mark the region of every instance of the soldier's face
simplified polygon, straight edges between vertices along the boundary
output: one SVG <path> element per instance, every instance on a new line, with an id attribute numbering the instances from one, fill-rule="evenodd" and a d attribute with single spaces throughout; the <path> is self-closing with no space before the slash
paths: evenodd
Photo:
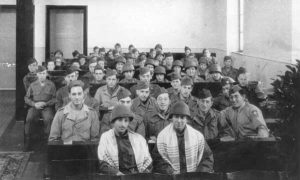
<path id="1" fill-rule="evenodd" d="M 179 89 L 181 84 L 181 83 L 180 79 L 174 79 L 176 80 L 172 80 L 171 83 L 172 87 L 175 89 Z"/>
<path id="2" fill-rule="evenodd" d="M 170 104 L 170 101 L 168 93 L 166 93 L 159 95 L 157 98 L 157 103 L 160 110 L 165 111 L 167 110 Z"/>
<path id="3" fill-rule="evenodd" d="M 104 69 L 105 64 L 104 61 L 98 61 L 98 65 L 102 68 Z"/>
<path id="4" fill-rule="evenodd" d="M 186 98 L 190 96 L 192 90 L 192 86 L 190 85 L 184 85 L 180 87 L 182 88 L 181 89 L 180 92 L 183 97 Z"/>
<path id="5" fill-rule="evenodd" d="M 46 71 L 39 72 L 38 71 L 37 76 L 39 80 L 40 81 L 45 81 L 47 76 L 47 71 L 45 70 Z"/>
<path id="6" fill-rule="evenodd" d="M 206 57 L 210 57 L 210 51 L 209 50 L 205 50 L 203 56 Z"/>
<path id="7" fill-rule="evenodd" d="M 207 68 L 207 64 L 203 63 L 202 62 L 199 66 L 200 69 L 202 70 L 206 70 Z"/>
<path id="8" fill-rule="evenodd" d="M 169 57 L 165 58 L 166 64 L 166 65 L 171 66 L 174 60 L 172 55 L 171 57 Z"/>
<path id="9" fill-rule="evenodd" d="M 143 89 L 137 90 L 137 94 L 141 101 L 145 102 L 148 98 L 150 94 L 150 91 L 148 87 L 147 89 Z"/>
<path id="10" fill-rule="evenodd" d="M 164 80 L 164 74 L 157 74 L 156 77 L 157 80 L 163 82 Z"/>
<path id="11" fill-rule="evenodd" d="M 127 71 L 123 73 L 125 74 L 124 75 L 126 79 L 132 79 L 134 74 L 134 71 Z"/>
<path id="12" fill-rule="evenodd" d="M 173 69 L 174 72 L 180 74 L 181 72 L 181 67 L 179 66 L 174 66 Z"/>
<path id="13" fill-rule="evenodd" d="M 241 87 L 242 86 L 246 86 L 248 83 L 248 78 L 247 74 L 240 74 L 238 77 L 238 81 Z"/>
<path id="14" fill-rule="evenodd" d="M 65 77 L 65 81 L 67 82 L 68 85 L 71 81 L 73 81 L 77 80 L 77 77 L 76 72 L 72 72 L 74 73 L 69 74 Z"/>
<path id="15" fill-rule="evenodd" d="M 195 76 L 196 72 L 196 68 L 195 67 L 191 67 L 186 70 L 187 75 L 192 77 Z"/>
<path id="16" fill-rule="evenodd" d="M 82 105 L 84 101 L 84 93 L 82 87 L 78 86 L 74 86 L 76 87 L 72 87 L 69 94 L 69 98 L 70 98 L 72 103 L 77 106 L 80 105 Z"/>
<path id="17" fill-rule="evenodd" d="M 232 60 L 229 59 L 229 60 L 224 61 L 225 68 L 226 67 L 231 67 L 232 65 Z"/>
<path id="18" fill-rule="evenodd" d="M 230 84 L 227 84 L 222 87 L 222 92 L 224 95 L 228 97 L 229 96 Z"/>
<path id="19" fill-rule="evenodd" d="M 129 97 L 127 97 L 119 100 L 119 104 L 127 106 L 129 108 L 131 108 L 132 103 L 132 99 Z"/>
<path id="20" fill-rule="evenodd" d="M 174 129 L 178 131 L 182 131 L 185 127 L 187 122 L 188 117 L 184 115 L 176 115 L 176 114 L 172 116 L 173 126 L 174 124 Z"/>
<path id="21" fill-rule="evenodd" d="M 48 62 L 47 67 L 48 72 L 49 71 L 53 71 L 55 67 L 55 65 L 53 61 L 49 61 L 51 62 Z"/>
<path id="22" fill-rule="evenodd" d="M 150 55 L 153 59 L 156 55 L 156 51 L 151 51 L 150 54 Z"/>
<path id="23" fill-rule="evenodd" d="M 125 132 L 127 129 L 130 122 L 129 118 L 127 117 L 122 117 L 124 118 L 120 118 L 116 119 L 113 125 L 114 126 L 114 130 L 119 134 L 121 134 L 125 133 Z"/>
<path id="24" fill-rule="evenodd" d="M 151 75 L 151 74 L 152 73 L 148 72 L 144 74 L 139 76 L 141 81 L 143 81 L 149 83 L 150 83 Z"/>
<path id="25" fill-rule="evenodd" d="M 96 61 L 95 63 L 91 63 L 89 66 L 89 70 L 90 72 L 94 72 L 94 69 L 97 64 Z"/>
<path id="26" fill-rule="evenodd" d="M 129 57 L 126 61 L 126 63 L 134 64 L 134 59 L 130 58 Z"/>
<path id="27" fill-rule="evenodd" d="M 221 76 L 222 75 L 218 72 L 214 72 L 211 74 L 213 79 L 217 81 L 220 80 Z"/>
<path id="28" fill-rule="evenodd" d="M 233 107 L 237 108 L 242 106 L 245 101 L 244 95 L 243 97 L 239 92 L 235 92 L 235 93 L 230 94 L 230 99 L 232 103 Z"/>
<path id="29" fill-rule="evenodd" d="M 113 76 L 110 76 L 106 78 L 106 82 L 108 87 L 113 88 L 116 86 L 117 82 L 117 80 L 116 75 L 111 75 Z"/>
<path id="30" fill-rule="evenodd" d="M 190 50 L 186 50 L 185 53 L 186 57 L 187 56 L 192 52 Z"/>
<path id="31" fill-rule="evenodd" d="M 212 102 L 212 97 L 208 97 L 209 98 L 200 99 L 199 102 L 200 107 L 199 105 L 200 110 L 204 112 L 208 112 L 211 107 L 213 103 Z"/>
<path id="32" fill-rule="evenodd" d="M 152 75 L 154 72 L 154 66 L 149 64 L 147 64 L 146 66 L 150 71 Z"/>
<path id="33" fill-rule="evenodd" d="M 100 69 L 96 69 L 94 73 L 94 76 L 97 81 L 99 81 L 103 79 L 104 75 L 103 71 Z"/>
<path id="34" fill-rule="evenodd" d="M 33 63 L 29 65 L 28 66 L 29 71 L 32 72 L 36 72 L 37 68 L 38 70 L 38 65 L 35 61 L 35 63 Z"/>
<path id="35" fill-rule="evenodd" d="M 124 65 L 123 63 L 117 63 L 116 66 L 116 70 L 121 71 L 122 71 L 122 69 Z"/>

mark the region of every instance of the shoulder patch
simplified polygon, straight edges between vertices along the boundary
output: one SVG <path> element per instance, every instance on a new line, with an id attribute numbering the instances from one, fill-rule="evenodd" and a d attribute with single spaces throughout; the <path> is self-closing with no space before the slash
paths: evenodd
<path id="1" fill-rule="evenodd" d="M 258 117 L 259 115 L 257 110 L 252 110 L 251 114 L 255 117 Z"/>

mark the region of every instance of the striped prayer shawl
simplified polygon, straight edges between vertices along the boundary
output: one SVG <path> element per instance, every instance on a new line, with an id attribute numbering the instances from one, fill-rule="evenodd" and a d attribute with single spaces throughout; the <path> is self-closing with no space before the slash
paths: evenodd
<path id="1" fill-rule="evenodd" d="M 164 160 L 168 162 L 173 168 L 176 174 L 180 174 L 180 167 L 179 152 L 177 136 L 173 126 L 173 122 L 171 124 L 164 128 L 159 134 L 157 138 L 157 145 L 158 151 Z M 203 153 L 205 144 L 205 141 L 203 135 L 199 132 L 188 125 L 186 125 L 186 128 L 184 133 L 185 151 L 187 170 L 187 172 L 195 172 L 202 158 Z"/>
<path id="2" fill-rule="evenodd" d="M 102 134 L 98 147 L 98 159 L 106 162 L 117 169 L 119 169 L 119 167 L 118 148 L 116 139 L 114 129 L 110 129 L 110 130 Z M 140 173 L 146 171 L 144 170 L 152 163 L 152 161 L 146 141 L 142 136 L 138 134 L 128 130 L 129 141 L 130 141 L 135 157 L 137 167 Z"/>

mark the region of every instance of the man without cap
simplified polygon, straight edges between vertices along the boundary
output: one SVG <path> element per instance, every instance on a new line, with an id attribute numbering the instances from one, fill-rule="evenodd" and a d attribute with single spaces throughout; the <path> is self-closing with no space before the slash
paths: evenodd
<path id="1" fill-rule="evenodd" d="M 166 70 L 172 70 L 172 67 L 174 60 L 172 53 L 169 52 L 165 54 L 165 59 L 163 61 L 164 67 L 165 65 Z"/>
<path id="2" fill-rule="evenodd" d="M 200 82 L 204 82 L 204 79 L 203 79 L 197 75 L 197 65 L 196 60 L 188 60 L 185 62 L 185 66 L 186 76 L 187 76 L 192 79 L 194 83 Z"/>
<path id="3" fill-rule="evenodd" d="M 32 132 L 31 127 L 32 129 L 32 122 L 38 121 L 41 115 L 42 119 L 43 117 L 44 125 L 44 134 L 45 138 L 48 137 L 52 120 L 54 115 L 53 107 L 55 103 L 55 96 L 56 90 L 55 85 L 51 81 L 46 79 L 47 73 L 47 72 L 46 68 L 42 66 L 38 66 L 37 73 L 38 80 L 30 84 L 30 85 L 24 98 L 25 102 L 29 107 L 28 112 L 26 119 L 25 126 L 25 131 L 26 145 L 28 149 L 29 145 L 30 136 Z"/>
<path id="4" fill-rule="evenodd" d="M 123 67 L 122 72 L 124 77 L 125 78 L 121 80 L 120 83 L 137 83 L 137 79 L 135 78 L 133 78 L 135 70 L 133 64 L 129 63 L 126 63 Z"/>
<path id="5" fill-rule="evenodd" d="M 181 79 L 181 85 L 180 90 L 178 94 L 172 97 L 171 101 L 172 103 L 170 104 L 173 104 L 179 101 L 182 101 L 186 103 L 190 109 L 191 114 L 192 118 L 195 116 L 197 109 L 198 99 L 191 94 L 193 87 L 193 80 L 187 76 Z"/>
<path id="6" fill-rule="evenodd" d="M 132 131 L 141 134 L 144 138 L 145 136 L 145 126 L 143 121 L 143 117 L 133 113 L 134 118 L 133 119 L 129 124 L 128 128 Z M 122 89 L 118 92 L 117 96 L 118 100 L 118 104 L 124 105 L 131 109 L 132 104 L 131 93 L 126 89 Z M 111 113 L 111 112 L 105 114 L 101 121 L 100 135 L 102 134 L 113 127 L 113 124 L 110 123 Z"/>
<path id="7" fill-rule="evenodd" d="M 98 140 L 99 136 L 99 119 L 96 110 L 84 104 L 84 94 L 83 87 L 84 85 L 82 81 L 72 81 L 68 87 L 69 93 L 68 98 L 72 100 L 64 107 L 59 109 L 55 115 L 51 128 L 49 139 L 51 141 L 61 140 L 67 143 L 74 141 L 91 141 Z"/>
<path id="8" fill-rule="evenodd" d="M 157 111 L 151 112 L 146 112 L 145 116 L 144 117 L 144 121 L 146 128 L 146 140 L 150 143 L 156 143 L 157 136 L 162 129 L 167 126 L 170 122 L 169 118 L 168 120 L 170 105 L 170 100 L 168 92 L 165 88 L 161 88 L 159 92 L 158 91 L 156 95 L 157 107 L 158 105 Z"/>
<path id="9" fill-rule="evenodd" d="M 139 67 L 139 80 L 145 82 L 147 84 L 148 84 L 150 92 L 150 96 L 154 96 L 154 94 L 158 91 L 160 87 L 156 84 L 150 84 L 150 79 L 151 81 L 152 76 L 149 69 L 145 67 L 141 67 L 140 69 Z M 130 90 L 132 94 L 132 99 L 136 98 L 137 96 L 137 91 L 136 93 L 137 85 L 135 85 L 131 87 Z"/>
<path id="10" fill-rule="evenodd" d="M 202 133 L 196 130 L 186 123 L 191 119 L 190 115 L 189 108 L 184 102 L 180 101 L 173 105 L 170 113 L 170 117 L 173 122 L 166 127 L 158 134 L 156 147 L 154 149 L 154 155 L 153 155 L 155 171 L 156 172 L 167 174 L 178 174 L 190 172 L 213 172 L 213 156 L 212 152 L 206 142 Z"/>
<path id="11" fill-rule="evenodd" d="M 171 73 L 170 77 L 171 81 L 171 86 L 173 86 L 167 89 L 169 94 L 170 99 L 173 99 L 175 95 L 176 97 L 177 95 L 180 91 L 181 87 L 181 76 L 178 74 L 174 72 L 175 73 Z"/>
<path id="12" fill-rule="evenodd" d="M 82 79 L 85 84 L 86 84 L 92 81 L 94 77 L 93 76 L 94 69 L 97 64 L 97 57 L 95 56 L 93 57 L 91 57 L 90 61 L 89 59 L 89 64 L 88 69 L 89 67 L 89 72 L 88 72 L 82 76 Z"/>
<path id="13" fill-rule="evenodd" d="M 105 74 L 105 70 L 98 64 L 97 64 L 94 69 L 93 76 L 93 78 L 91 82 L 89 83 L 92 84 L 104 84 L 107 82 L 104 79 Z"/>
<path id="14" fill-rule="evenodd" d="M 149 84 L 143 81 L 139 81 L 136 87 L 136 89 L 138 97 L 137 97 L 134 99 L 133 100 L 132 106 L 131 108 L 134 113 L 143 117 L 146 113 L 147 112 L 156 112 L 157 110 L 157 104 L 155 98 L 150 96 L 150 91 Z M 158 92 L 157 90 L 156 92 Z"/>
<path id="15" fill-rule="evenodd" d="M 212 64 L 209 69 L 210 77 L 206 80 L 209 82 L 222 82 L 220 81 L 224 78 L 226 78 L 230 80 L 230 83 L 234 83 L 235 82 L 232 78 L 223 76 L 222 73 L 220 65 L 216 64 Z"/>
<path id="16" fill-rule="evenodd" d="M 37 80 L 38 79 L 36 73 L 38 66 L 38 64 L 35 58 L 30 58 L 27 62 L 27 64 L 29 72 L 24 76 L 23 81 L 24 86 L 25 90 L 26 91 L 27 91 L 31 83 Z"/>
<path id="17" fill-rule="evenodd" d="M 229 95 L 229 91 L 231 87 L 231 84 L 229 79 L 227 78 L 223 78 L 221 81 L 222 91 L 214 99 L 213 108 L 214 108 L 219 111 L 221 111 L 230 106 L 231 106 L 231 103 Z"/>
<path id="18" fill-rule="evenodd" d="M 208 65 L 209 59 L 210 58 L 205 57 L 201 57 L 198 62 L 199 63 L 198 72 L 197 71 L 198 75 L 199 76 L 203 79 L 206 80 L 208 79 L 210 74 L 209 73 Z"/>
<path id="19" fill-rule="evenodd" d="M 230 90 L 229 95 L 230 93 L 230 98 L 232 102 L 232 106 L 229 107 L 222 111 L 221 112 L 221 125 L 224 129 L 226 135 L 232 138 L 236 139 L 248 137 L 256 137 L 265 138 L 269 136 L 269 131 L 266 125 L 266 123 L 263 117 L 261 110 L 255 106 L 249 103 L 245 99 L 245 93 L 243 89 L 238 85 L 234 85 Z M 227 137 L 222 138 L 226 139 Z"/>
<path id="20" fill-rule="evenodd" d="M 127 106 L 123 105 L 118 105 L 112 110 L 111 123 L 114 127 L 102 134 L 99 144 L 98 149 L 98 156 L 100 164 L 100 172 L 105 174 L 118 175 L 130 174 L 139 173 L 150 173 L 152 170 L 152 159 L 149 152 L 147 143 L 143 137 L 139 134 L 131 131 L 128 128 L 130 122 L 133 118 L 133 114 Z"/>
<path id="21" fill-rule="evenodd" d="M 166 78 L 166 71 L 165 67 L 161 66 L 157 66 L 154 71 L 155 80 L 154 80 L 150 83 L 169 83 L 169 82 Z"/>
<path id="22" fill-rule="evenodd" d="M 197 130 L 203 134 L 205 139 L 209 140 L 217 138 L 218 134 L 218 123 L 220 120 L 220 113 L 214 109 L 212 108 L 211 108 L 213 104 L 212 96 L 210 90 L 206 89 L 202 89 L 199 93 L 199 106 L 197 110 L 197 112 L 195 116 L 192 120 L 190 125 Z"/>
<path id="23" fill-rule="evenodd" d="M 107 84 L 105 86 L 99 87 L 95 94 L 95 99 L 99 102 L 100 106 L 100 109 L 107 110 L 112 110 L 117 103 L 118 103 L 117 96 L 118 92 L 122 89 L 124 89 L 125 88 L 118 85 L 117 73 L 115 70 L 109 69 L 108 69 L 106 73 L 106 82 Z"/>
<path id="24" fill-rule="evenodd" d="M 235 80 L 237 77 L 238 69 L 234 68 L 233 65 L 233 61 L 231 57 L 232 56 L 225 56 L 224 59 L 224 68 L 223 66 L 221 71 L 223 75 L 231 78 Z"/>

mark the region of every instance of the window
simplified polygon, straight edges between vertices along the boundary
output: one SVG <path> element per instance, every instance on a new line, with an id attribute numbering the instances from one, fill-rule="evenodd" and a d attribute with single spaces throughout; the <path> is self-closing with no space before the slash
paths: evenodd
<path id="1" fill-rule="evenodd" d="M 243 52 L 244 48 L 244 0 L 239 0 L 239 51 L 242 52 Z"/>

